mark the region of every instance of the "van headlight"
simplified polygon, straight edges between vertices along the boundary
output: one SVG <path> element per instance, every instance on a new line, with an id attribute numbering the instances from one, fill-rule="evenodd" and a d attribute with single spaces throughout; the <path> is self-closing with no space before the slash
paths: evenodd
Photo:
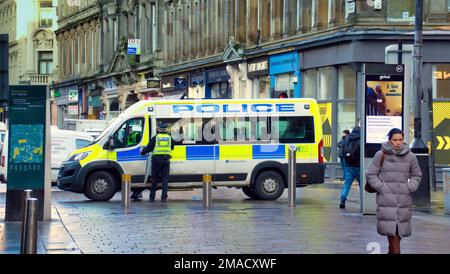
<path id="1" fill-rule="evenodd" d="M 81 152 L 83 153 L 79 153 L 74 155 L 69 158 L 68 162 L 73 161 L 80 161 L 86 158 L 90 153 L 91 152 Z"/>

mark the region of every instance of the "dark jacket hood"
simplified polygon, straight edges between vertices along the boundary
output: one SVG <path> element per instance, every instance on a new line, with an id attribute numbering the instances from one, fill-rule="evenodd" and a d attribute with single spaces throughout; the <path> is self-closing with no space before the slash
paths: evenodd
<path id="1" fill-rule="evenodd" d="M 387 154 L 394 155 L 398 155 L 403 156 L 401 155 L 406 155 L 410 150 L 407 144 L 405 142 L 403 145 L 401 149 L 399 150 L 395 150 L 391 145 L 389 142 L 386 142 L 382 144 L 382 151 Z"/>
<path id="2" fill-rule="evenodd" d="M 351 141 L 359 140 L 360 138 L 360 129 L 358 128 L 354 128 L 351 133 L 348 137 L 348 141 L 350 142 Z"/>

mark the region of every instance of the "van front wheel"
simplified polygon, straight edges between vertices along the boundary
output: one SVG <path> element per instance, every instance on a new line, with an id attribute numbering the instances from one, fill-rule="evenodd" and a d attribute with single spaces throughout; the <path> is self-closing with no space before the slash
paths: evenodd
<path id="1" fill-rule="evenodd" d="M 250 198 L 255 199 L 259 199 L 259 198 L 256 193 L 254 189 L 248 186 L 244 186 L 243 188 L 242 186 L 242 190 L 246 196 L 247 195 Z"/>
<path id="2" fill-rule="evenodd" d="M 285 186 L 284 181 L 281 175 L 274 171 L 264 171 L 258 176 L 256 180 L 254 189 L 258 197 L 263 200 L 275 200 L 279 198 L 283 194 Z"/>
<path id="3" fill-rule="evenodd" d="M 114 177 L 110 173 L 103 171 L 97 171 L 89 176 L 86 182 L 85 192 L 85 196 L 90 199 L 96 201 L 108 201 L 114 196 L 116 187 L 116 181 Z"/>

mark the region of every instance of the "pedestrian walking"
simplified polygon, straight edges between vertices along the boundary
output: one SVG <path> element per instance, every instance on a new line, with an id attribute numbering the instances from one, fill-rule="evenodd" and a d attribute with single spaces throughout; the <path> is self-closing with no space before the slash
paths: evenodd
<path id="1" fill-rule="evenodd" d="M 337 143 L 338 153 L 338 157 L 340 158 L 340 162 L 343 175 L 344 175 L 345 162 L 343 148 L 343 143 L 344 141 L 350 134 L 349 130 L 343 130 L 342 133 L 341 140 Z M 345 176 L 343 176 L 343 181 L 345 178 Z"/>
<path id="2" fill-rule="evenodd" d="M 376 201 L 377 205 L 376 215 L 377 219 L 377 231 L 380 235 L 387 236 L 389 245 L 389 254 L 400 254 L 400 244 L 401 238 L 411 236 L 412 200 L 411 194 L 417 190 L 421 181 L 422 174 L 416 157 L 404 142 L 404 134 L 400 129 L 394 128 L 388 133 L 389 141 L 382 144 L 382 149 L 376 153 L 367 171 L 366 176 L 369 190 L 377 193 Z"/>
<path id="3" fill-rule="evenodd" d="M 340 208 L 345 208 L 346 200 L 352 184 L 355 179 L 356 179 L 360 185 L 360 128 L 357 126 L 353 128 L 353 129 L 350 135 L 344 140 L 343 145 L 343 151 L 345 163 L 344 170 L 344 184 L 341 192 L 340 201 Z"/>
<path id="4" fill-rule="evenodd" d="M 157 128 L 157 134 L 153 137 L 151 139 L 148 145 L 141 150 L 141 156 L 153 151 L 151 160 L 152 162 L 152 175 L 152 181 L 149 200 L 154 203 L 158 183 L 161 183 L 162 190 L 161 199 L 163 203 L 167 201 L 168 182 L 170 173 L 170 166 L 171 152 L 174 148 L 174 143 L 172 137 L 168 133 L 168 125 L 164 123 L 160 123 Z"/>

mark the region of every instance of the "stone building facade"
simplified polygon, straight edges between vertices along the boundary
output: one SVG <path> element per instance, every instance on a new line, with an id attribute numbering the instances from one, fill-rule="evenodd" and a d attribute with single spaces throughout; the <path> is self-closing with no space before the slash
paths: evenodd
<path id="1" fill-rule="evenodd" d="M 155 97 L 209 99 L 270 98 L 283 96 L 316 98 L 319 103 L 322 116 L 326 161 L 330 164 L 327 173 L 332 177 L 340 175 L 336 146 L 342 130 L 352 128 L 360 121 L 363 71 L 364 64 L 391 62 L 400 42 L 403 46 L 402 53 L 408 75 L 405 86 L 406 113 L 412 113 L 413 102 L 411 68 L 415 7 L 415 0 L 238 0 L 101 0 L 97 1 L 81 1 L 82 7 L 63 7 L 67 1 L 61 1 L 58 6 L 61 13 L 57 34 L 60 51 L 65 53 L 59 58 L 60 78 L 54 89 L 78 90 L 79 96 L 77 117 L 112 118 L 137 100 Z M 424 0 L 424 90 L 432 90 L 434 104 L 443 109 L 450 100 L 449 88 L 450 56 L 447 51 L 450 45 L 450 0 Z M 140 39 L 141 53 L 139 57 L 127 54 L 127 39 Z M 405 114 L 404 129 L 411 128 L 412 117 Z M 445 114 L 435 114 L 435 121 L 443 122 Z M 429 118 L 424 117 L 424 128 L 432 122 Z M 425 139 L 431 139 L 426 130 Z"/>
<path id="2" fill-rule="evenodd" d="M 49 85 L 54 80 L 56 80 L 56 69 L 58 53 L 56 47 L 56 40 L 53 32 L 56 28 L 56 12 L 53 6 L 54 4 L 51 0 L 47 1 L 27 0 L 20 1 L 16 0 L 0 0 L 0 33 L 4 33 L 8 34 L 9 46 L 9 85 L 25 84 L 38 85 Z"/>

